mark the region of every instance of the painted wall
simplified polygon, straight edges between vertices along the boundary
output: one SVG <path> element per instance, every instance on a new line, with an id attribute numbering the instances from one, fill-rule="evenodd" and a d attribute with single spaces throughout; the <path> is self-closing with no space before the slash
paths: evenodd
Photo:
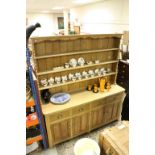
<path id="1" fill-rule="evenodd" d="M 77 18 L 80 23 L 81 25 L 81 31 L 87 33 L 118 33 L 128 29 L 129 25 L 128 17 L 129 13 L 129 0 L 105 0 L 105 1 L 79 7 L 73 8 L 70 10 L 70 14 L 71 22 L 72 24 Z"/>
<path id="2" fill-rule="evenodd" d="M 58 25 L 57 21 L 57 17 L 63 17 L 63 14 L 51 13 L 27 13 L 27 16 L 26 14 L 28 21 L 28 26 L 37 23 L 35 22 L 39 22 L 41 24 L 41 28 L 37 28 L 32 34 L 31 36 L 46 36 L 55 35 L 53 34 L 58 33 L 58 28 L 57 23 Z"/>

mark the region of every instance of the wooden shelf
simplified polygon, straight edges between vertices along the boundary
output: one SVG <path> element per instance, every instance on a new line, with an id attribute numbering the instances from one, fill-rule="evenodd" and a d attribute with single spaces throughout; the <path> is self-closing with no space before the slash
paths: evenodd
<path id="1" fill-rule="evenodd" d="M 31 107 L 35 105 L 34 99 L 32 97 L 27 101 L 26 102 L 26 108 Z"/>
<path id="2" fill-rule="evenodd" d="M 39 90 L 49 89 L 52 88 L 66 85 L 71 84 L 72 84 L 80 82 L 89 80 L 94 79 L 101 77 L 110 76 L 111 75 L 115 75 L 116 73 L 117 72 L 112 72 L 104 75 L 91 77 L 79 80 L 66 82 L 65 83 L 50 85 L 52 86 L 40 87 Z"/>
<path id="3" fill-rule="evenodd" d="M 119 48 L 112 48 L 110 49 L 106 49 L 98 50 L 94 50 L 82 51 L 72 52 L 60 54 L 50 55 L 39 56 L 35 56 L 34 59 L 42 59 L 48 58 L 52 57 L 50 58 L 54 57 L 67 56 L 81 54 L 95 53 L 100 52 L 112 51 L 119 50 Z"/>
<path id="4" fill-rule="evenodd" d="M 66 68 L 59 70 L 53 70 L 42 72 L 38 72 L 37 75 L 46 75 L 47 74 L 61 72 L 66 71 L 79 69 L 86 68 L 90 67 L 103 65 L 107 64 L 116 63 L 119 61 L 117 60 L 110 60 L 112 61 L 102 62 L 98 64 L 93 64 L 81 66 L 74 67 Z"/>
<path id="5" fill-rule="evenodd" d="M 40 135 L 32 138 L 28 138 L 26 141 L 26 144 L 29 145 L 33 143 L 34 142 L 36 142 L 42 140 L 42 136 Z"/>

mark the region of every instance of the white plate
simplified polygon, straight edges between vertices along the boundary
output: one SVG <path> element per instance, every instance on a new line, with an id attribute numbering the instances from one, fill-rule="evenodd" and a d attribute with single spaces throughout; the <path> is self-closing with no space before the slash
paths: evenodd
<path id="1" fill-rule="evenodd" d="M 51 102 L 55 104 L 63 104 L 70 100 L 70 94 L 64 93 L 56 93 L 58 94 L 54 94 L 50 99 Z"/>
<path id="2" fill-rule="evenodd" d="M 69 61 L 69 65 L 72 67 L 76 67 L 77 65 L 77 60 L 73 58 Z"/>

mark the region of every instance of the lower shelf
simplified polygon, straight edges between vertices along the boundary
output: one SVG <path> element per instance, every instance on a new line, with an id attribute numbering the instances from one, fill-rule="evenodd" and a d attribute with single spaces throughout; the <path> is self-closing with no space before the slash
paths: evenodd
<path id="1" fill-rule="evenodd" d="M 36 142 L 42 140 L 42 136 L 40 135 L 32 138 L 28 138 L 26 141 L 26 144 L 29 145 L 33 143 L 34 142 Z"/>

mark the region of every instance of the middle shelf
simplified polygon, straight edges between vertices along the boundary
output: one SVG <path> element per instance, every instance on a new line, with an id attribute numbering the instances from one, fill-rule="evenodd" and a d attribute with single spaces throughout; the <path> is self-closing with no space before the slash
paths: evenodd
<path id="1" fill-rule="evenodd" d="M 41 86 L 40 85 L 39 90 L 49 89 L 52 88 L 66 85 L 70 84 L 74 84 L 80 82 L 89 80 L 98 78 L 103 77 L 104 77 L 117 74 L 117 72 L 110 72 L 112 73 L 108 73 L 104 75 L 96 76 L 83 79 L 74 81 L 69 81 L 64 83 L 49 85 L 51 86 Z"/>

